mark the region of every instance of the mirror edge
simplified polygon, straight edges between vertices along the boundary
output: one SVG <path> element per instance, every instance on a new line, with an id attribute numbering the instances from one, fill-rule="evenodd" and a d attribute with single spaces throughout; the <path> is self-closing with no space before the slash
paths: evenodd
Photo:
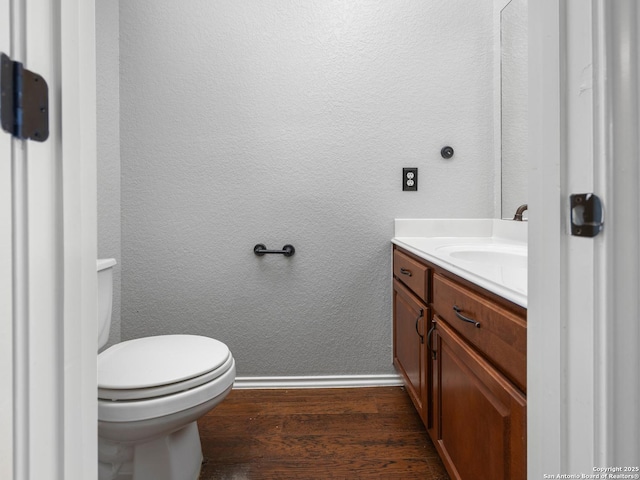
<path id="1" fill-rule="evenodd" d="M 501 73 L 501 11 L 513 0 L 493 0 L 493 121 L 494 132 L 493 141 L 494 165 L 494 217 L 500 219 L 504 217 L 502 210 L 502 136 L 501 132 L 502 128 Z"/>

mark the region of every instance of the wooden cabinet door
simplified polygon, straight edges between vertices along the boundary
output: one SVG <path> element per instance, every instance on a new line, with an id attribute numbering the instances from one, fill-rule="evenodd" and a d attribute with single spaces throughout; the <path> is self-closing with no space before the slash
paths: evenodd
<path id="1" fill-rule="evenodd" d="M 400 282 L 394 279 L 393 308 L 394 321 L 393 338 L 393 361 L 395 366 L 404 379 L 407 390 L 422 419 L 426 423 L 427 406 L 426 387 L 426 333 L 428 325 L 429 311 L 427 307 L 416 299 Z"/>
<path id="2" fill-rule="evenodd" d="M 526 478 L 526 400 L 523 394 L 457 335 L 444 321 L 435 315 L 436 328 L 433 340 L 436 356 L 433 389 L 434 387 L 435 443 L 452 478 L 466 480 L 485 478 L 495 480 L 517 480 Z"/>

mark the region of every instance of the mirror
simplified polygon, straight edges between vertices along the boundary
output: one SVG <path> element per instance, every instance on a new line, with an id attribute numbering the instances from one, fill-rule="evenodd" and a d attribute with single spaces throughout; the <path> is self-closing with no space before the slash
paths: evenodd
<path id="1" fill-rule="evenodd" d="M 500 12 L 500 106 L 501 131 L 500 135 L 501 155 L 501 218 L 512 218 L 518 206 L 527 203 L 527 188 L 528 174 L 527 170 L 528 112 L 528 0 L 511 0 Z"/>

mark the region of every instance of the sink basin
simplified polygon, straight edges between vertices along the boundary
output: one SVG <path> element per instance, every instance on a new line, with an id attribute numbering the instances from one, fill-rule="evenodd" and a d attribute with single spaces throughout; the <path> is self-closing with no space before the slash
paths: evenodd
<path id="1" fill-rule="evenodd" d="M 452 258 L 468 262 L 488 264 L 511 268 L 527 268 L 527 246 L 499 244 L 475 245 L 447 245 L 436 248 L 439 254 L 447 255 Z"/>

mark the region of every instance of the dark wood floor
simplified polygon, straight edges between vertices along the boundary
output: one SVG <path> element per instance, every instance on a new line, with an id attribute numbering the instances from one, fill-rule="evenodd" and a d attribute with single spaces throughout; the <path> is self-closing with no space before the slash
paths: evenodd
<path id="1" fill-rule="evenodd" d="M 233 390 L 223 402 L 198 422 L 204 457 L 200 480 L 289 479 L 398 479 L 444 480 L 449 478 L 423 425 L 403 387 L 383 387 L 378 388 L 265 390 Z"/>

